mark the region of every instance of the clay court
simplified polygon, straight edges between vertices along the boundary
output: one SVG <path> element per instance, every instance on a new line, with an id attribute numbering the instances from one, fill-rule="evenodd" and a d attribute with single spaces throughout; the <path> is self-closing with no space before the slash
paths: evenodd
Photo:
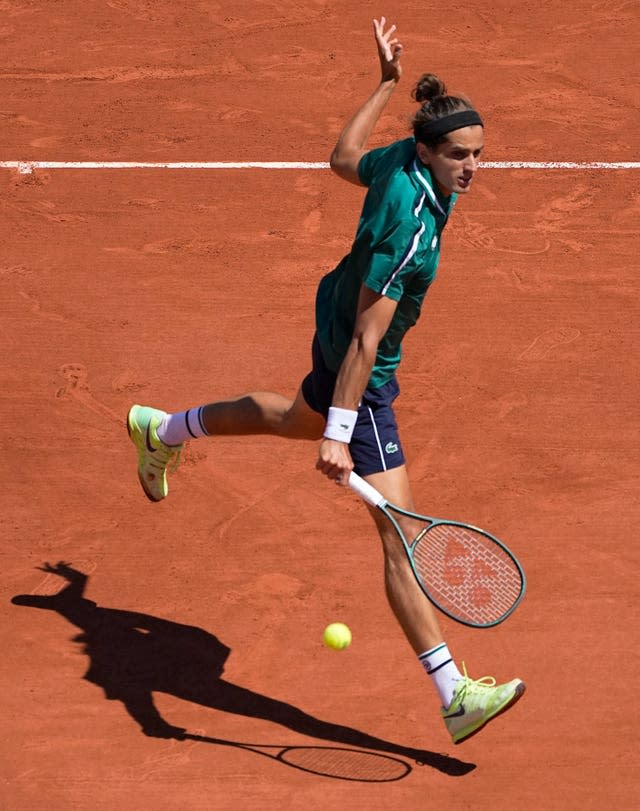
<path id="1" fill-rule="evenodd" d="M 98 2 L 2 2 L 0 136 L 2 343 L 2 680 L 4 703 L 1 805 L 6 809 L 222 809 L 474 809 L 633 809 L 639 780 L 635 676 L 638 671 L 638 296 L 639 217 L 638 135 L 640 6 L 637 0 L 466 3 L 430 9 L 413 0 L 376 7 L 319 0 L 220 3 L 125 0 Z M 528 692 L 517 706 L 460 747 L 451 744 L 438 713 L 438 699 L 397 627 L 384 598 L 381 548 L 366 510 L 353 493 L 333 486 L 314 470 L 317 445 L 269 438 L 213 439 L 188 445 L 166 501 L 151 505 L 140 490 L 124 417 L 136 401 L 173 410 L 260 388 L 293 395 L 308 368 L 316 282 L 350 249 L 363 191 L 340 180 L 324 166 L 342 125 L 373 89 L 379 74 L 369 21 L 380 14 L 397 23 L 404 47 L 404 78 L 376 131 L 371 147 L 406 135 L 413 80 L 428 69 L 471 98 L 486 120 L 486 162 L 446 228 L 440 274 L 405 345 L 397 410 L 417 502 L 422 511 L 488 527 L 516 552 L 527 572 L 528 595 L 506 623 L 483 631 L 445 622 L 448 646 L 474 677 L 524 678 Z M 336 619 L 350 625 L 354 644 L 339 653 L 322 645 L 323 626 Z M 72 578 L 85 589 L 63 603 L 54 597 Z M 249 167 L 255 162 L 306 163 L 300 168 Z M 166 164 L 155 168 L 106 166 L 118 162 Z"/>

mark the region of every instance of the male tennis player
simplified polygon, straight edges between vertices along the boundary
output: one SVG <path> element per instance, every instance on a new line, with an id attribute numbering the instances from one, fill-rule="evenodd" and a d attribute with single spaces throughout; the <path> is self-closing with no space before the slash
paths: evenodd
<path id="1" fill-rule="evenodd" d="M 431 73 L 421 77 L 413 93 L 420 108 L 413 121 L 413 137 L 370 151 L 365 145 L 400 79 L 402 47 L 383 17 L 373 22 L 382 75 L 378 87 L 343 129 L 331 157 L 331 169 L 342 178 L 368 189 L 355 239 L 349 254 L 320 282 L 316 303 L 316 330 L 312 350 L 313 366 L 293 401 L 277 393 L 255 392 L 230 400 L 218 401 L 174 414 L 135 404 L 128 414 L 128 431 L 138 451 L 138 477 L 147 496 L 155 502 L 167 497 L 166 469 L 185 441 L 215 435 L 273 434 L 288 438 L 322 439 L 316 467 L 331 480 L 345 485 L 352 469 L 365 478 L 390 502 L 409 510 L 415 510 L 392 403 L 399 393 L 395 372 L 400 360 L 403 336 L 417 322 L 425 294 L 434 278 L 440 255 L 440 237 L 457 195 L 469 193 L 483 146 L 483 122 L 469 101 L 446 94 L 445 85 Z M 433 682 L 442 703 L 441 714 L 455 744 L 465 740 L 517 701 L 526 688 L 519 678 L 498 686 L 493 678 L 473 680 L 459 671 L 446 645 L 434 609 L 421 592 L 396 533 L 379 511 L 371 510 L 383 543 L 387 600 L 412 647 Z M 403 527 L 406 537 L 414 537 L 421 527 L 406 518 Z"/>

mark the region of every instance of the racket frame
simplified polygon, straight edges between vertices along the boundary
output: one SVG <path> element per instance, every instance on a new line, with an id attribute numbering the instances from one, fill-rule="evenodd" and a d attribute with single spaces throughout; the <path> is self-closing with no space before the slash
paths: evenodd
<path id="1" fill-rule="evenodd" d="M 352 471 L 347 484 L 366 502 L 381 511 L 394 528 L 403 545 L 416 581 L 427 598 L 438 610 L 458 623 L 474 628 L 491 628 L 501 623 L 514 612 L 524 597 L 526 590 L 526 577 L 522 566 L 517 558 L 503 542 L 487 531 L 467 523 L 427 516 L 407 510 L 391 503 L 375 488 Z M 511 606 L 496 619 L 482 623 L 466 619 L 455 614 L 442 606 L 430 592 L 417 570 L 414 560 L 414 550 L 424 534 L 437 525 L 457 526 L 480 534 L 498 546 L 512 562 L 520 577 L 521 585 L 519 594 Z M 406 537 L 393 513 L 429 524 L 410 543 Z"/>

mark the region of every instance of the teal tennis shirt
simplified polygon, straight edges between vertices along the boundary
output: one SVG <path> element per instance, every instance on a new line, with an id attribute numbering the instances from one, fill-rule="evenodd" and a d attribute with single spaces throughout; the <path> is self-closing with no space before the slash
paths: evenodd
<path id="1" fill-rule="evenodd" d="M 358 167 L 359 178 L 368 189 L 352 248 L 335 269 L 321 280 L 316 297 L 316 328 L 325 363 L 333 372 L 338 372 L 353 335 L 359 292 L 363 284 L 375 292 L 399 302 L 387 332 L 380 343 L 368 386 L 376 389 L 390 380 L 400 362 L 404 335 L 418 320 L 425 295 L 435 277 L 440 256 L 440 237 L 457 195 L 446 198 L 440 193 L 428 167 L 424 166 L 417 157 L 414 138 L 409 138 L 369 152 L 363 156 Z"/>

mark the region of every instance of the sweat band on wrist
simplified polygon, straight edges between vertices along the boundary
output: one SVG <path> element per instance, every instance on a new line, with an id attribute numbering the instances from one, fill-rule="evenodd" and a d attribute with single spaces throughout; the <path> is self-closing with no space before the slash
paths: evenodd
<path id="1" fill-rule="evenodd" d="M 358 412 L 354 410 L 350 410 L 337 407 L 330 407 L 323 437 L 346 443 L 350 442 L 358 416 Z"/>

